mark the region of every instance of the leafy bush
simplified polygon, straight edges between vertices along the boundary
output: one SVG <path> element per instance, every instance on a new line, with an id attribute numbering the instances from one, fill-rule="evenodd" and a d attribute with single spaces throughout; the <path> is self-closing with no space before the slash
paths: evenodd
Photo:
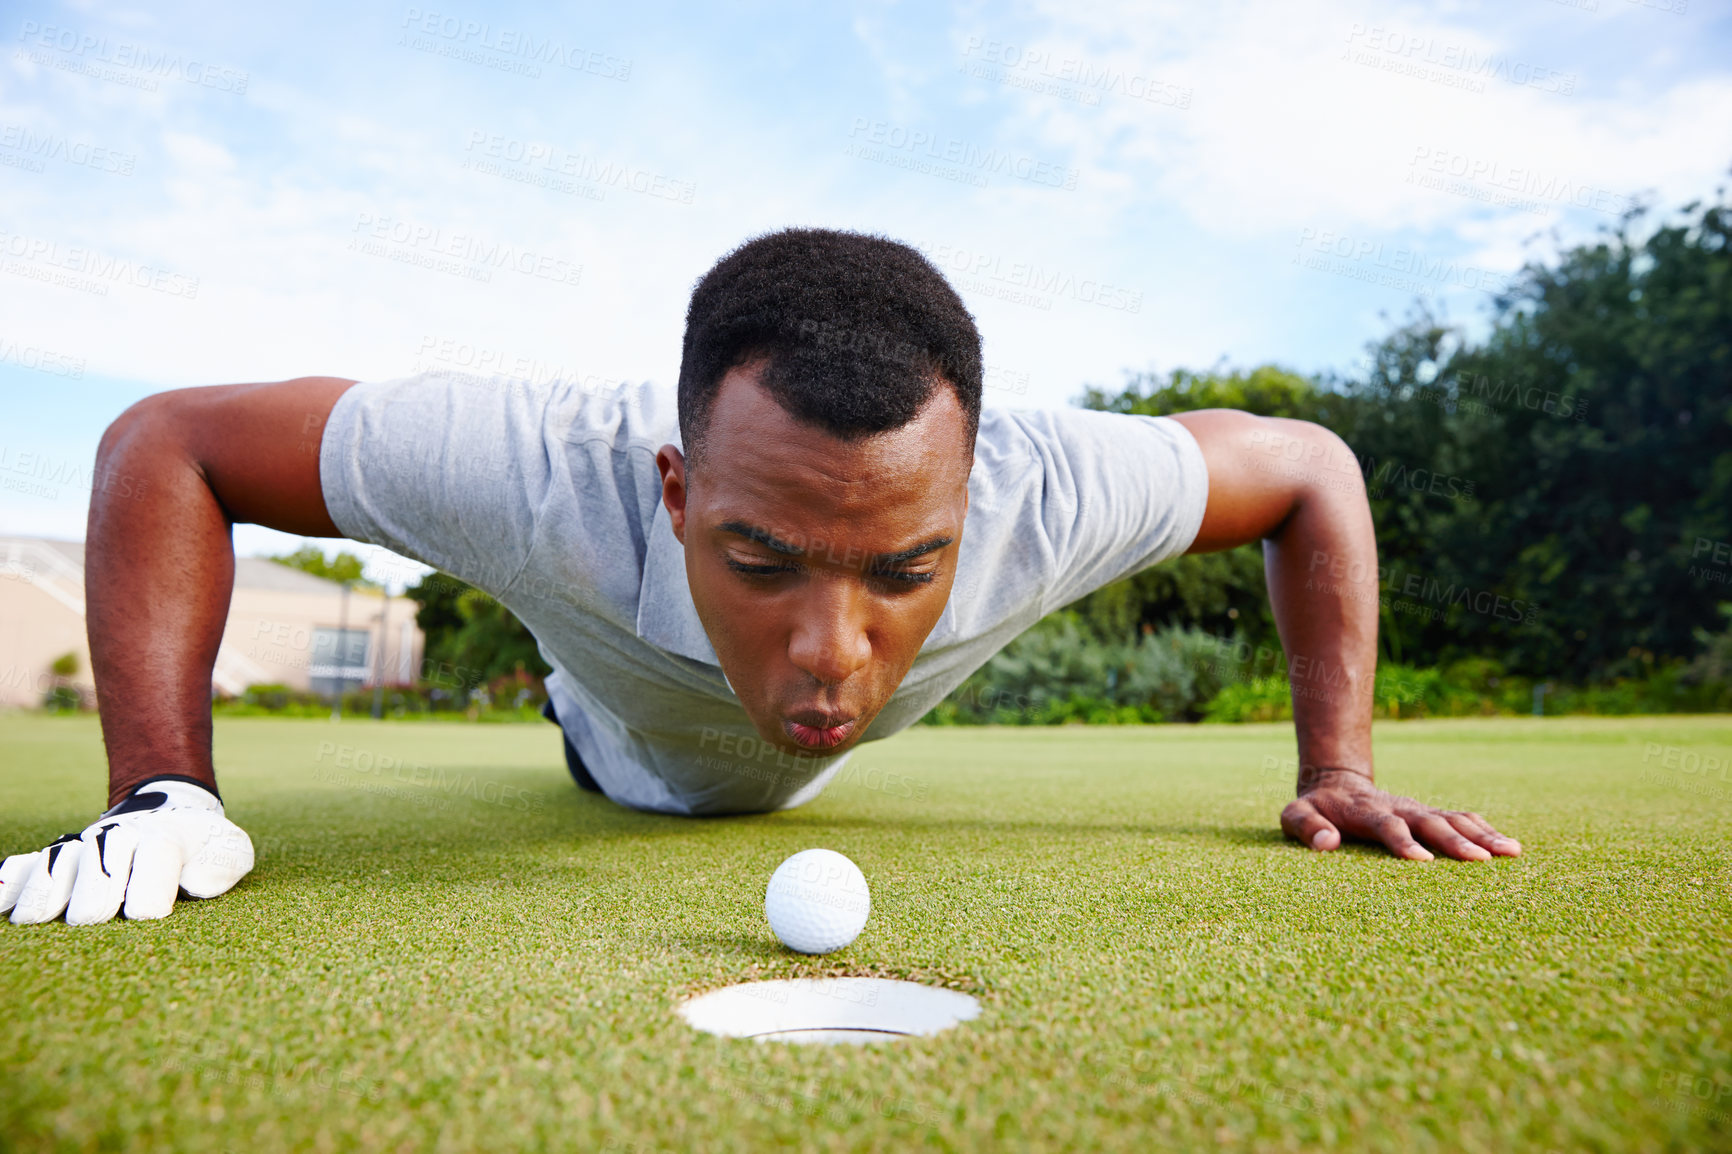
<path id="1" fill-rule="evenodd" d="M 1718 612 L 1728 619 L 1728 627 L 1717 635 L 1699 627 L 1695 635 L 1703 647 L 1701 653 L 1680 673 L 1680 681 L 1687 690 L 1699 694 L 1708 711 L 1732 711 L 1732 602 L 1718 605 Z"/>
<path id="2" fill-rule="evenodd" d="M 520 671 L 492 680 L 484 686 L 466 687 L 429 682 L 406 686 L 386 686 L 381 711 L 386 719 L 414 718 L 483 721 L 539 721 L 541 707 L 547 699 L 541 679 Z M 224 716 L 330 717 L 334 703 L 325 697 L 279 684 L 252 685 L 238 697 L 218 697 L 213 704 L 213 713 Z M 371 718 L 375 693 L 371 687 L 349 690 L 342 695 L 342 716 L 349 718 Z"/>
<path id="3" fill-rule="evenodd" d="M 1686 666 L 1673 661 L 1639 678 L 1621 678 L 1608 684 L 1579 687 L 1559 687 L 1545 699 L 1544 707 L 1546 714 L 1589 714 L 1617 716 L 1684 712 L 1693 713 L 1723 711 L 1728 707 L 1730 694 L 1725 684 L 1693 684 L 1685 679 Z"/>
<path id="4" fill-rule="evenodd" d="M 1204 721 L 1219 723 L 1241 723 L 1289 720 L 1292 716 L 1289 688 L 1286 678 L 1277 676 L 1255 677 L 1226 687 L 1205 707 Z"/>
<path id="5" fill-rule="evenodd" d="M 1014 724 L 1127 723 L 1191 720 L 1201 717 L 1203 705 L 1236 673 L 1222 655 L 1230 649 L 1221 639 L 1199 630 L 1176 627 L 1141 632 L 1133 641 L 1105 644 L 1088 633 L 1077 613 L 1066 611 L 1046 617 L 992 658 L 923 719 L 928 724 Z"/>
<path id="6" fill-rule="evenodd" d="M 74 712 L 83 710 L 89 707 L 84 695 L 76 687 L 67 685 L 55 685 L 45 693 L 41 707 L 48 712 Z"/>
<path id="7" fill-rule="evenodd" d="M 70 683 L 70 679 L 80 670 L 80 662 L 76 652 L 67 652 L 53 661 L 50 666 L 52 681 L 41 702 L 41 709 L 52 712 L 74 712 L 94 708 L 94 703 L 83 689 Z"/>
<path id="8" fill-rule="evenodd" d="M 1497 662 L 1482 658 L 1461 660 L 1443 669 L 1422 669 L 1390 663 L 1376 671 L 1374 717 L 1403 718 L 1527 715 L 1533 712 L 1534 680 L 1505 675 Z M 1578 687 L 1547 682 L 1541 702 L 1543 714 L 1552 716 L 1569 714 L 1616 715 L 1709 712 L 1724 708 L 1725 685 L 1696 685 L 1686 681 L 1681 663 L 1658 666 L 1640 678 L 1624 678 L 1607 684 Z M 1289 720 L 1292 716 L 1289 686 L 1286 677 L 1272 676 L 1231 684 L 1207 705 L 1205 721 L 1221 723 Z"/>

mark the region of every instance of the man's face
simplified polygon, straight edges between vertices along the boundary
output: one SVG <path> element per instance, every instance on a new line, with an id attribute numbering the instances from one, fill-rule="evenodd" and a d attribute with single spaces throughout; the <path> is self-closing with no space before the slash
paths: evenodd
<path id="1" fill-rule="evenodd" d="M 789 416 L 758 383 L 761 362 L 730 370 L 713 402 L 700 468 L 690 475 L 679 449 L 664 445 L 657 458 L 673 530 L 684 546 L 688 581 L 699 618 L 738 697 L 761 737 L 787 751 L 829 757 L 855 744 L 902 680 L 943 610 L 951 589 L 967 506 L 968 451 L 966 417 L 951 388 L 940 386 L 909 425 L 848 443 Z"/>

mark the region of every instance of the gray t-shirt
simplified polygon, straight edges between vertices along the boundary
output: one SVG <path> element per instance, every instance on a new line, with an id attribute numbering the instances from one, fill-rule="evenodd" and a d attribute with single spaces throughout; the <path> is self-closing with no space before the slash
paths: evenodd
<path id="1" fill-rule="evenodd" d="M 673 536 L 654 459 L 661 444 L 680 444 L 673 391 L 643 383 L 598 391 L 559 381 L 539 385 L 451 373 L 358 384 L 341 396 L 324 431 L 320 464 L 324 498 L 335 524 L 350 538 L 380 545 L 455 575 L 495 596 L 524 622 L 554 670 L 547 687 L 566 733 L 607 796 L 630 807 L 682 814 L 758 812 L 799 805 L 815 796 L 848 758 L 789 755 L 760 741 L 727 682 L 690 598 L 682 547 Z M 988 407 L 982 412 L 954 586 L 946 608 L 904 680 L 864 738 L 881 740 L 913 724 L 1006 643 L 1053 609 L 1188 549 L 1201 524 L 1209 486 L 1204 460 L 1192 435 L 1176 420 L 1080 411 L 1014 411 Z"/>

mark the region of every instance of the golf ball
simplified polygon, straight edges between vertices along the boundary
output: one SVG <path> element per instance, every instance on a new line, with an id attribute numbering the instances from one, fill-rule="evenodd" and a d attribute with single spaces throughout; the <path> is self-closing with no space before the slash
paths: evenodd
<path id="1" fill-rule="evenodd" d="M 788 948 L 804 954 L 825 954 L 841 948 L 856 940 L 870 913 L 870 895 L 864 875 L 853 862 L 840 853 L 825 849 L 807 849 L 787 858 L 773 873 L 766 892 L 765 912 L 773 932 Z"/>

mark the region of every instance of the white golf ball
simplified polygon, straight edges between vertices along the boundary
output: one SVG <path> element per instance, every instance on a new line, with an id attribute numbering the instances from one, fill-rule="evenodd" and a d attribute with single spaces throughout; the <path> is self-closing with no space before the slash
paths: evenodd
<path id="1" fill-rule="evenodd" d="M 864 875 L 853 862 L 840 853 L 825 849 L 807 849 L 788 858 L 774 871 L 766 892 L 765 912 L 773 932 L 788 948 L 804 954 L 825 954 L 841 948 L 856 940 L 870 913 L 870 895 Z"/>

